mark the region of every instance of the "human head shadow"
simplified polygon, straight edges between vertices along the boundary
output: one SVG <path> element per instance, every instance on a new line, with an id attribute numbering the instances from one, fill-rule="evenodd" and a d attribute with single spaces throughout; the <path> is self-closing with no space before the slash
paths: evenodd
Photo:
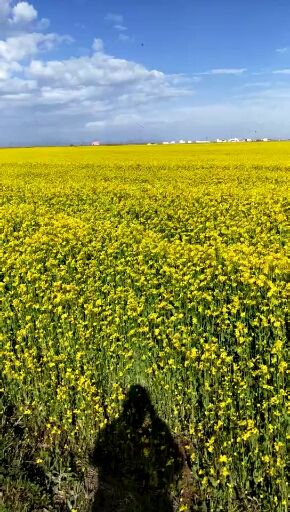
<path id="1" fill-rule="evenodd" d="M 170 495 L 173 487 L 176 483 L 184 465 L 182 453 L 165 422 L 159 418 L 145 388 L 139 385 L 133 385 L 129 390 L 123 404 L 123 411 L 118 419 L 108 424 L 98 437 L 95 447 L 92 461 L 98 472 L 98 484 L 92 508 L 92 512 L 173 512 L 174 509 Z"/>

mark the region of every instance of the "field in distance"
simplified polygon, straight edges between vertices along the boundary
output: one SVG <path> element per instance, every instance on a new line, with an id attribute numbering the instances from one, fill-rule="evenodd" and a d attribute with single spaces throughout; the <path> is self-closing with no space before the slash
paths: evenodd
<path id="1" fill-rule="evenodd" d="M 268 143 L 174 146 L 143 146 L 0 149 L 1 205 L 1 292 L 3 303 L 3 326 L 1 336 L 3 467 L 1 512 L 109 510 L 113 499 L 119 512 L 166 510 L 172 511 L 241 512 L 284 512 L 287 508 L 285 465 L 286 439 L 286 357 L 289 244 L 288 234 L 290 143 Z"/>

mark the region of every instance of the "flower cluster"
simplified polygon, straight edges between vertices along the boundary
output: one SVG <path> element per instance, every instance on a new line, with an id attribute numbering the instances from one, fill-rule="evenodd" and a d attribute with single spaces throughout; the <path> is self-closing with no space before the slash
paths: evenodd
<path id="1" fill-rule="evenodd" d="M 19 416 L 36 440 L 35 462 L 49 466 L 53 454 L 59 453 L 64 461 L 67 453 L 81 454 L 93 444 L 97 432 L 120 414 L 126 391 L 131 384 L 139 383 L 148 388 L 157 411 L 176 435 L 186 436 L 191 450 L 188 464 L 205 503 L 212 503 L 212 510 L 231 510 L 236 500 L 254 496 L 263 510 L 286 511 L 285 444 L 286 409 L 285 405 L 287 294 L 287 210 L 289 196 L 287 190 L 287 167 L 241 160 L 227 161 L 216 153 L 209 162 L 193 148 L 184 156 L 181 149 L 170 158 L 162 148 L 146 148 L 117 150 L 102 148 L 97 156 L 90 148 L 33 151 L 1 154 L 0 168 L 3 184 L 1 227 L 1 294 L 3 298 L 2 370 L 5 400 L 17 407 Z"/>

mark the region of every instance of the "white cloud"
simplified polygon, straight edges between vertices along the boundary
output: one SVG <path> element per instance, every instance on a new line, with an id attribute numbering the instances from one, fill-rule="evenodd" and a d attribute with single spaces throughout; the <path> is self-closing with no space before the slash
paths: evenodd
<path id="1" fill-rule="evenodd" d="M 103 128 L 109 126 L 113 126 L 118 127 L 131 125 L 140 122 L 142 119 L 141 115 L 139 115 L 135 113 L 123 113 L 112 116 L 108 119 L 104 119 L 100 121 L 88 122 L 86 125 L 87 128 L 93 128 L 93 129 L 102 127 Z"/>
<path id="2" fill-rule="evenodd" d="M 26 71 L 28 75 L 38 80 L 40 84 L 56 84 L 63 87 L 88 86 L 94 86 L 98 88 L 104 87 L 108 88 L 106 92 L 110 95 L 112 87 L 117 87 L 124 86 L 128 87 L 142 83 L 143 85 L 150 82 L 166 85 L 168 81 L 167 77 L 162 72 L 155 70 L 149 70 L 140 64 L 122 59 L 118 59 L 105 53 L 102 49 L 102 44 L 101 40 L 95 40 L 93 44 L 93 55 L 90 57 L 71 58 L 66 60 L 50 61 L 44 62 L 40 60 L 32 60 Z"/>
<path id="3" fill-rule="evenodd" d="M 26 90 L 26 80 L 22 75 L 25 69 L 24 63 L 37 55 L 50 50 L 60 43 L 69 42 L 70 38 L 53 33 L 44 33 L 49 24 L 49 20 L 44 18 L 39 21 L 37 9 L 30 3 L 25 1 L 17 2 L 10 0 L 0 0 L 0 82 L 7 81 L 6 84 L 1 83 L 2 98 L 3 100 L 3 87 L 14 87 L 16 83 L 19 90 L 19 95 L 21 95 L 21 86 Z M 10 95 L 7 99 L 11 99 Z"/>
<path id="4" fill-rule="evenodd" d="M 17 24 L 20 23 L 30 23 L 38 18 L 38 13 L 34 6 L 25 1 L 22 1 L 18 3 L 12 8 L 12 22 Z"/>
<path id="5" fill-rule="evenodd" d="M 124 24 L 124 19 L 123 15 L 119 14 L 109 13 L 104 17 L 106 21 L 112 24 L 113 29 L 114 29 L 118 32 L 120 32 L 119 37 L 118 37 L 120 41 L 127 41 L 131 39 L 130 37 L 122 33 L 126 31 L 127 31 L 127 27 Z"/>
<path id="6" fill-rule="evenodd" d="M 122 32 L 122 31 L 126 31 L 127 29 L 127 27 L 121 24 L 115 24 L 114 27 L 115 29 Z"/>
<path id="7" fill-rule="evenodd" d="M 10 36 L 21 34 L 29 32 L 42 31 L 46 30 L 49 26 L 49 20 L 46 18 L 39 19 L 37 10 L 31 3 L 24 1 L 16 2 L 12 0 L 0 0 L 0 37 L 3 39 Z"/>
<path id="8" fill-rule="evenodd" d="M 48 61 L 36 60 L 32 60 L 29 65 L 25 67 L 25 71 L 26 75 L 37 79 L 39 84 L 56 84 L 67 87 L 93 85 L 96 87 L 108 87 L 133 84 L 141 82 L 145 83 L 152 81 L 164 85 L 171 80 L 162 72 L 155 70 L 149 70 L 140 64 L 122 59 L 118 59 L 103 52 L 103 44 L 100 39 L 96 39 L 93 44 L 93 53 L 91 57 L 72 58 L 65 60 Z M 17 60 L 21 60 L 25 56 L 32 55 L 40 50 L 39 44 L 43 44 L 46 49 L 57 40 L 63 39 L 54 34 L 26 34 L 26 35 L 8 39 L 7 41 L 0 46 L 0 57 L 4 58 L 8 61 Z"/>
<path id="9" fill-rule="evenodd" d="M 156 111 L 152 108 L 140 112 L 138 116 L 130 116 L 128 110 L 125 116 L 107 114 L 102 121 L 92 123 L 87 127 L 90 132 L 100 138 L 113 138 L 119 141 L 126 134 L 127 139 L 164 140 L 184 138 L 204 138 L 208 137 L 214 139 L 218 137 L 227 138 L 235 136 L 242 138 L 251 136 L 266 137 L 276 137 L 278 132 L 281 136 L 289 136 L 289 122 L 285 116 L 285 112 L 290 113 L 290 97 L 286 100 L 281 101 L 273 97 L 272 99 L 266 98 L 259 103 L 255 98 L 239 102 L 230 100 L 200 105 L 181 107 L 172 107 L 168 110 L 165 104 Z"/>
<path id="10" fill-rule="evenodd" d="M 112 23 L 117 24 L 123 24 L 123 20 L 124 20 L 123 16 L 121 14 L 111 13 L 107 13 L 105 17 L 105 20 Z"/>
<path id="11" fill-rule="evenodd" d="M 5 40 L 0 41 L 0 60 L 7 61 L 7 62 L 20 61 L 43 51 L 47 51 L 53 48 L 57 44 L 61 42 L 68 42 L 69 38 L 52 33 L 47 34 L 37 33 L 27 33 L 25 34 L 9 37 Z"/>
<path id="12" fill-rule="evenodd" d="M 1 142 L 12 143 L 15 138 L 15 130 L 21 114 L 21 136 L 19 130 L 17 141 L 26 144 L 36 143 L 43 144 L 60 144 L 86 142 L 94 139 L 115 141 L 190 138 L 243 137 L 254 136 L 287 136 L 289 132 L 290 104 L 290 90 L 270 90 L 262 94 L 258 93 L 246 95 L 242 98 L 199 105 L 188 101 L 186 105 L 174 104 L 173 91 L 169 90 L 171 95 L 167 100 L 162 84 L 154 81 L 145 85 L 143 81 L 137 81 L 131 89 L 126 88 L 120 93 L 121 86 L 114 88 L 87 86 L 61 87 L 53 84 L 40 86 L 38 80 L 36 90 L 34 81 L 30 78 L 31 82 L 20 94 L 5 92 L 4 102 L 7 106 L 7 115 L 0 118 Z M 37 132 L 32 128 L 37 124 Z M 22 127 L 27 124 L 26 130 Z M 1 131 L 3 125 L 6 129 Z"/>
<path id="13" fill-rule="evenodd" d="M 11 74 L 12 73 L 16 71 L 21 72 L 22 68 L 18 63 L 14 62 L 11 63 L 3 62 L 0 61 L 0 81 L 3 80 L 7 80 L 10 78 Z M 1 85 L 1 81 L 0 83 Z"/>
<path id="14" fill-rule="evenodd" d="M 260 88 L 269 87 L 271 86 L 271 82 L 261 81 L 259 82 L 249 82 L 244 84 L 240 86 L 240 89 L 255 88 Z"/>
<path id="15" fill-rule="evenodd" d="M 50 129 L 50 143 L 57 127 L 59 133 L 73 125 L 78 134 L 85 132 L 89 138 L 96 128 L 106 130 L 110 123 L 112 127 L 132 125 L 133 121 L 147 115 L 150 109 L 157 112 L 162 103 L 178 100 L 192 93 L 191 84 L 186 83 L 185 77 L 174 75 L 167 75 L 158 70 L 150 70 L 141 64 L 112 56 L 107 54 L 100 39 L 94 40 L 92 56 L 47 61 L 34 57 L 41 47 L 55 42 L 52 35 L 47 34 L 45 39 L 43 34 L 27 34 L 16 41 L 22 44 L 15 44 L 16 36 L 12 42 L 8 40 L 0 48 L 0 58 L 5 56 L 6 68 L 0 90 L 0 106 L 2 113 L 2 122 L 6 115 L 10 125 L 14 119 L 10 114 L 17 111 L 20 118 L 30 119 L 31 127 L 37 122 L 38 127 L 42 125 L 45 132 Z M 24 64 L 19 72 L 8 68 L 12 63 L 28 57 L 32 60 Z M 40 137 L 39 130 L 33 137 Z"/>
<path id="16" fill-rule="evenodd" d="M 290 68 L 286 68 L 286 69 L 275 70 L 274 69 L 273 74 L 275 74 L 290 75 Z"/>
<path id="17" fill-rule="evenodd" d="M 282 47 L 284 48 L 280 48 L 276 49 L 276 52 L 282 54 L 284 54 L 288 52 L 288 47 Z"/>
<path id="18" fill-rule="evenodd" d="M 272 108 L 273 110 L 280 109 L 285 101 L 285 108 L 287 108 L 287 104 L 290 100 L 290 88 L 286 84 L 280 83 L 275 84 L 273 83 L 267 88 L 252 90 L 251 89 L 246 91 L 245 88 L 243 93 L 233 96 L 233 100 L 240 104 L 247 105 L 262 106 L 266 110 Z"/>
<path id="19" fill-rule="evenodd" d="M 126 34 L 122 33 L 120 33 L 118 37 L 119 40 L 123 42 L 127 42 L 132 40 L 131 37 Z"/>
<path id="20" fill-rule="evenodd" d="M 216 69 L 212 69 L 206 72 L 200 73 L 202 75 L 238 75 L 238 76 L 243 74 L 248 70 L 245 68 L 214 68 Z"/>
<path id="21" fill-rule="evenodd" d="M 101 39 L 97 38 L 95 38 L 92 47 L 94 51 L 94 52 L 99 53 L 97 52 L 102 52 L 104 47 L 103 42 Z"/>

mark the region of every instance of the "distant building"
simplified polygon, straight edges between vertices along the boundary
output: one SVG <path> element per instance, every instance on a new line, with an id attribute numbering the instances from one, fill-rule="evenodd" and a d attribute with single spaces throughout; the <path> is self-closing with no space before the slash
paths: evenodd
<path id="1" fill-rule="evenodd" d="M 170 143 L 167 141 L 162 142 L 163 145 L 167 145 Z"/>
<path id="2" fill-rule="evenodd" d="M 246 138 L 245 141 L 248 142 L 252 142 L 252 139 L 250 138 Z"/>
<path id="3" fill-rule="evenodd" d="M 190 144 L 193 142 L 190 140 L 188 140 L 187 143 Z"/>
<path id="4" fill-rule="evenodd" d="M 269 139 L 267 138 L 263 138 L 262 141 L 265 142 L 269 141 Z"/>
<path id="5" fill-rule="evenodd" d="M 99 146 L 100 145 L 100 141 L 94 141 L 90 144 L 93 146 Z"/>
<path id="6" fill-rule="evenodd" d="M 231 138 L 233 139 L 229 139 L 228 142 L 239 142 L 241 141 L 237 138 Z"/>
<path id="7" fill-rule="evenodd" d="M 185 142 L 186 141 L 182 139 L 180 140 L 179 141 L 180 144 L 184 144 Z"/>
<path id="8" fill-rule="evenodd" d="M 196 140 L 196 143 L 208 143 L 211 141 L 205 140 Z"/>
<path id="9" fill-rule="evenodd" d="M 171 141 L 170 144 L 175 144 L 176 142 L 175 141 Z"/>

